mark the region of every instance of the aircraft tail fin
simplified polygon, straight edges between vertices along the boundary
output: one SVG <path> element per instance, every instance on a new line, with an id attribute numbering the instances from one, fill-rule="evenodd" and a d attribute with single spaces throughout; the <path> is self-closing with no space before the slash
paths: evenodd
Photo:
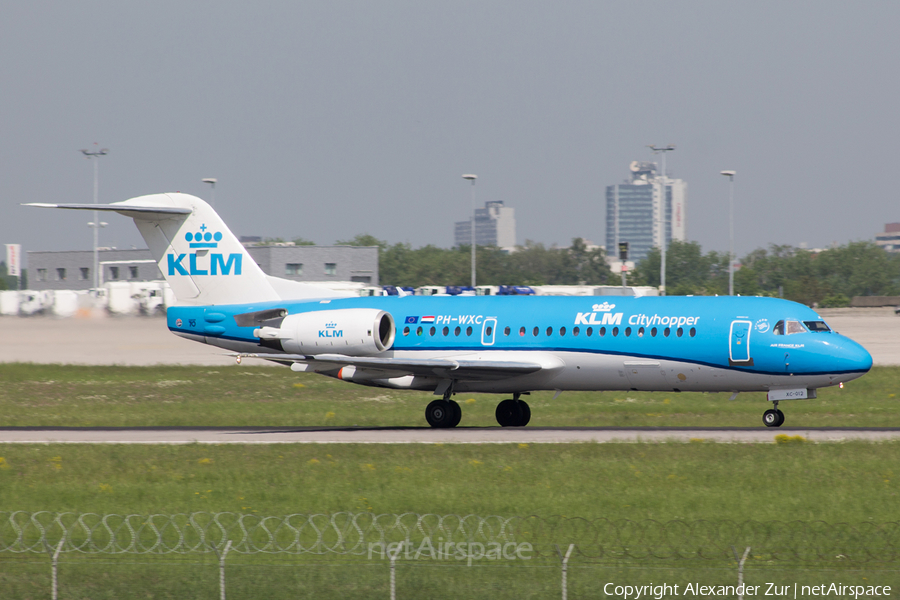
<path id="1" fill-rule="evenodd" d="M 191 195 L 179 193 L 165 193 L 138 197 L 111 204 L 29 204 L 29 206 L 83 210 L 113 211 L 133 219 L 177 300 L 180 304 L 235 304 L 281 300 L 265 274 L 211 206 L 201 199 Z"/>

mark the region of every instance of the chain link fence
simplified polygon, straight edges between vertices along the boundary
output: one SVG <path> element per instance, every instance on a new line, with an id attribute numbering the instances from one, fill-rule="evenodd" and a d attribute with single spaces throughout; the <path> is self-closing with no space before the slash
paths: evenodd
<path id="1" fill-rule="evenodd" d="M 46 572 L 53 599 L 60 585 L 84 585 L 100 576 L 88 574 L 128 572 L 126 579 L 148 578 L 169 591 L 185 570 L 198 567 L 205 575 L 191 578 L 217 589 L 219 598 L 225 598 L 226 580 L 232 597 L 246 587 L 251 598 L 267 585 L 294 589 L 293 597 L 304 596 L 295 590 L 312 584 L 319 596 L 354 597 L 353 590 L 361 589 L 360 598 L 373 595 L 395 598 L 398 588 L 449 590 L 475 597 L 482 588 L 498 598 L 511 589 L 509 597 L 542 596 L 594 597 L 592 582 L 643 576 L 687 581 L 700 576 L 735 584 L 745 569 L 790 572 L 826 571 L 898 575 L 900 564 L 900 523 L 852 523 L 705 520 L 639 521 L 555 517 L 350 513 L 263 516 L 235 513 L 199 513 L 136 515 L 0 511 L 0 586 L 17 582 L 17 573 Z"/>
<path id="2" fill-rule="evenodd" d="M 467 515 L 342 513 L 265 516 L 227 512 L 136 515 L 0 511 L 0 553 L 43 553 L 62 544 L 61 553 L 110 554 L 175 554 L 214 553 L 230 542 L 230 551 L 239 554 L 291 554 L 367 556 L 375 545 L 405 544 L 403 548 L 427 546 L 448 548 L 447 544 L 531 544 L 533 558 L 556 554 L 555 545 L 576 544 L 576 555 L 588 559 L 731 559 L 734 547 L 751 547 L 757 560 L 817 563 L 837 559 L 856 563 L 900 561 L 900 522 L 829 523 L 818 521 L 753 521 L 703 520 L 641 521 L 525 516 L 508 517 Z"/>

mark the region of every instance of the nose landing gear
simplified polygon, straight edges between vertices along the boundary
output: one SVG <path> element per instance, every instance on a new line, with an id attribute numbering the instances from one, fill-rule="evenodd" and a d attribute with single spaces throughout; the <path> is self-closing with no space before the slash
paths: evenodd
<path id="1" fill-rule="evenodd" d="M 496 419 L 502 427 L 524 427 L 530 421 L 531 413 L 530 408 L 525 401 L 519 400 L 520 394 L 515 392 L 513 399 L 504 400 L 499 403 L 495 412 Z"/>
<path id="2" fill-rule="evenodd" d="M 784 423 L 785 419 L 784 413 L 778 409 L 778 401 L 773 401 L 774 408 L 772 409 L 766 410 L 763 415 L 763 422 L 766 427 L 779 427 Z"/>

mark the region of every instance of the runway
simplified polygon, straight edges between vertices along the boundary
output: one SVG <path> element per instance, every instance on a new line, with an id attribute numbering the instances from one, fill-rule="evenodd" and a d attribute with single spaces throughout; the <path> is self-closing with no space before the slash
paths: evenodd
<path id="1" fill-rule="evenodd" d="M 776 436 L 802 437 L 804 441 L 815 443 L 836 443 L 852 441 L 878 442 L 900 440 L 900 428 L 720 428 L 503 428 L 497 427 L 438 429 L 409 427 L 401 428 L 170 428 L 22 428 L 0 428 L 0 443 L 33 444 L 140 444 L 155 445 L 224 444 L 485 444 L 640 443 L 776 443 Z"/>

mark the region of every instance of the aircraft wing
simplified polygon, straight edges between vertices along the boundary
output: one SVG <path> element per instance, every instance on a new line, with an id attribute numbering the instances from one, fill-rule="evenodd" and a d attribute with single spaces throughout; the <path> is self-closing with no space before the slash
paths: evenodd
<path id="1" fill-rule="evenodd" d="M 426 359 L 402 358 L 355 357 L 334 354 L 326 354 L 311 356 L 296 354 L 249 354 L 244 353 L 236 356 L 257 358 L 300 365 L 305 368 L 291 368 L 300 371 L 327 371 L 349 366 L 361 369 L 383 372 L 385 378 L 409 375 L 461 380 L 498 380 L 533 373 L 545 369 L 543 365 L 533 362 L 494 360 L 482 360 L 467 358 L 430 358 Z"/>

